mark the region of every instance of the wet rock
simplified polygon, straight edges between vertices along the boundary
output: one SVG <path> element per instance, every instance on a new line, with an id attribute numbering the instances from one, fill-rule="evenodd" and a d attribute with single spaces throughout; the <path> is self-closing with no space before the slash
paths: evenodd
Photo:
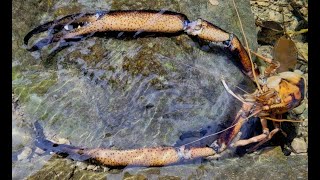
<path id="1" fill-rule="evenodd" d="M 18 161 L 19 161 L 23 160 L 27 158 L 31 155 L 32 151 L 33 150 L 29 147 L 25 147 L 21 153 L 17 156 Z"/>
<path id="2" fill-rule="evenodd" d="M 303 140 L 305 139 L 300 138 L 296 138 L 292 141 L 291 145 L 294 150 L 298 153 L 306 153 L 307 151 L 307 143 Z"/>

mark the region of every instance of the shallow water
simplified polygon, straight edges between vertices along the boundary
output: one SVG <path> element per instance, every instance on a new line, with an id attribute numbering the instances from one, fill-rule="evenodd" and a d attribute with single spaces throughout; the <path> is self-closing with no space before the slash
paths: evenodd
<path id="1" fill-rule="evenodd" d="M 234 59 L 230 54 L 215 46 L 211 48 L 207 45 L 194 41 L 185 35 L 174 37 L 150 37 L 126 40 L 111 38 L 91 37 L 61 51 L 48 61 L 48 56 L 54 45 L 49 46 L 38 52 L 28 52 L 23 45 L 23 38 L 31 29 L 44 22 L 78 12 L 94 12 L 98 10 L 137 9 L 163 9 L 184 13 L 192 20 L 201 17 L 240 37 L 238 22 L 231 1 L 221 1 L 218 7 L 212 6 L 206 0 L 196 1 L 168 1 L 121 1 L 30 1 L 13 1 L 13 55 L 12 59 L 13 73 L 13 90 L 15 97 L 18 97 L 19 109 L 13 109 L 13 131 L 12 174 L 15 179 L 25 178 L 33 174 L 32 178 L 49 178 L 64 179 L 70 177 L 77 179 L 82 176 L 117 179 L 139 174 L 143 177 L 154 179 L 159 178 L 206 179 L 210 177 L 235 179 L 237 173 L 247 172 L 237 168 L 243 162 L 257 162 L 254 158 L 234 159 L 216 162 L 194 163 L 183 165 L 155 168 L 136 168 L 130 167 L 120 170 L 109 170 L 101 172 L 80 169 L 76 162 L 58 158 L 49 154 L 36 153 L 32 123 L 38 120 L 43 127 L 46 137 L 53 140 L 66 139 L 76 146 L 89 147 L 110 147 L 122 149 L 157 146 L 172 146 L 177 143 L 182 144 L 215 132 L 228 125 L 240 107 L 238 102 L 225 91 L 220 80 L 224 78 L 234 91 L 236 85 L 249 91 L 254 89 L 253 85 L 230 60 Z M 256 39 L 254 21 L 250 11 L 249 1 L 241 1 L 238 8 L 244 19 L 245 28 L 251 47 L 256 47 Z M 203 141 L 202 145 L 210 145 L 217 137 L 212 137 Z M 26 155 L 25 159 L 20 156 L 24 151 Z M 50 173 L 54 166 L 55 174 Z"/>

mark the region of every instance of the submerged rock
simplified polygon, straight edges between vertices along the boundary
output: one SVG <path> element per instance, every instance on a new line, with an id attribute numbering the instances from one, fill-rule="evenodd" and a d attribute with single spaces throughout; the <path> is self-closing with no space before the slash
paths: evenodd
<path id="1" fill-rule="evenodd" d="M 43 166 L 43 168 L 27 178 L 28 180 L 47 179 L 74 179 L 72 180 L 81 179 L 106 179 L 106 175 L 103 173 L 99 172 L 95 172 L 87 170 L 79 169 L 77 165 L 76 167 L 74 162 L 68 159 L 56 158 L 51 158 L 46 165 Z"/>
<path id="2" fill-rule="evenodd" d="M 199 131 L 203 128 L 207 128 L 206 134 L 217 131 L 219 124 L 228 125 L 239 108 L 239 103 L 225 91 L 219 78 L 223 76 L 231 87 L 239 85 L 249 91 L 253 89 L 253 85 L 232 62 L 233 58 L 225 49 L 193 40 L 186 35 L 182 35 L 175 37 L 150 37 L 126 40 L 99 38 L 89 38 L 60 52 L 50 60 L 46 60 L 47 47 L 42 50 L 43 58 L 39 65 L 29 63 L 35 60 L 28 51 L 23 51 L 30 61 L 23 61 L 20 54 L 14 54 L 16 61 L 22 62 L 15 67 L 15 82 L 13 88 L 15 92 L 23 95 L 27 110 L 31 115 L 31 119 L 40 119 L 47 135 L 67 139 L 74 145 L 92 147 L 114 147 L 123 149 L 150 146 L 166 145 L 170 146 L 175 144 L 182 133 L 192 131 Z M 231 1 L 222 1 L 216 6 L 212 6 L 207 0 L 182 2 L 165 0 L 157 2 L 140 0 L 141 1 L 114 1 L 106 2 L 106 6 L 114 10 L 121 9 L 165 9 L 184 13 L 192 20 L 203 18 L 226 30 L 235 34 L 242 39 L 236 15 Z M 242 1 L 237 4 L 251 48 L 254 49 L 256 45 L 256 38 L 253 18 L 247 13 L 250 9 L 249 2 Z M 15 41 L 22 42 L 23 35 L 41 22 L 54 19 L 57 15 L 53 14 L 35 22 L 35 19 L 41 19 L 39 14 L 29 14 L 27 23 L 29 28 L 19 29 L 17 24 L 22 23 L 17 18 L 13 29 Z M 20 13 L 29 11 L 29 6 L 14 12 L 17 17 Z M 56 5 L 52 4 L 52 11 L 62 8 L 63 4 Z M 65 15 L 74 13 L 74 9 L 66 9 Z M 20 2 L 15 2 L 13 6 L 19 6 Z M 86 11 L 92 7 L 87 4 Z M 21 49 L 18 45 L 17 50 L 22 53 Z M 31 77 L 35 70 L 37 75 Z"/>

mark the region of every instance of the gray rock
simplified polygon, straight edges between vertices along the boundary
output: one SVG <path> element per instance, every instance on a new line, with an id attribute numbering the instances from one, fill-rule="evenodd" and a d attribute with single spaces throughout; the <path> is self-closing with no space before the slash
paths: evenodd
<path id="1" fill-rule="evenodd" d="M 307 151 L 307 143 L 303 140 L 305 139 L 300 138 L 296 138 L 292 141 L 291 145 L 294 150 L 298 153 L 306 153 Z"/>

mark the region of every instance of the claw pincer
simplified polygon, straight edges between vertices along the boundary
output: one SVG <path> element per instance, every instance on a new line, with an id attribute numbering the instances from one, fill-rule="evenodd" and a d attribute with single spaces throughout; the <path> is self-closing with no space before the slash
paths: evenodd
<path id="1" fill-rule="evenodd" d="M 251 62 L 248 55 L 246 51 L 240 42 L 237 36 L 231 33 L 229 33 L 223 30 L 218 27 L 207 21 L 202 19 L 197 20 L 186 24 L 184 28 L 185 31 L 188 35 L 197 36 L 201 39 L 206 41 L 213 42 L 220 42 L 225 45 L 232 54 L 237 57 L 238 60 L 240 60 L 240 64 L 239 62 L 240 67 L 244 72 L 247 75 L 252 79 L 253 79 L 253 72 L 251 66 Z M 258 70 L 255 70 L 255 73 L 258 74 Z"/>

